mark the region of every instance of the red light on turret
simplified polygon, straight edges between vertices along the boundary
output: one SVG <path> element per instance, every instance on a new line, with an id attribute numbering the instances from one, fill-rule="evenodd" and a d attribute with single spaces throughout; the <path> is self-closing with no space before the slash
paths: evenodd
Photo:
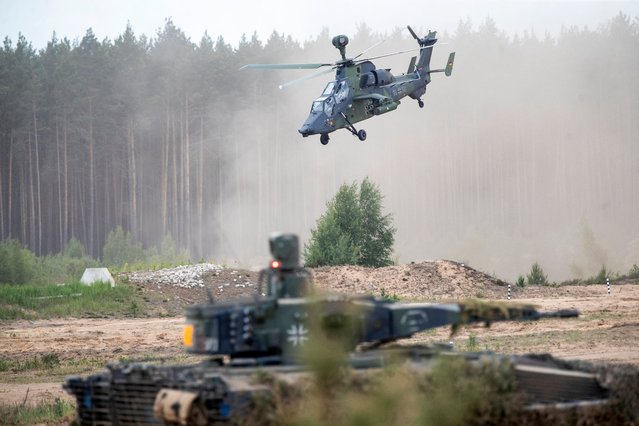
<path id="1" fill-rule="evenodd" d="M 275 260 L 273 261 L 272 261 L 271 265 L 272 269 L 276 269 L 280 268 L 281 264 L 282 263 L 276 260 Z"/>

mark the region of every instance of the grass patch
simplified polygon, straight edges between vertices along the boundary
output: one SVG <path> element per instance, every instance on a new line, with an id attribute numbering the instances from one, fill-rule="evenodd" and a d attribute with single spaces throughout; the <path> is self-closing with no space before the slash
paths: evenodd
<path id="1" fill-rule="evenodd" d="M 20 404 L 6 405 L 0 405 L 0 424 L 14 425 L 19 426 L 23 425 L 46 424 L 68 424 L 75 418 L 75 404 L 71 402 L 58 398 L 51 402 L 42 402 L 35 405 L 24 405 Z"/>
<path id="2" fill-rule="evenodd" d="M 597 337 L 598 333 L 604 333 L 607 331 L 590 330 L 586 331 L 578 330 L 568 330 L 566 331 L 551 331 L 536 333 L 517 335 L 498 335 L 484 336 L 482 339 L 482 346 L 489 350 L 508 354 L 530 352 L 536 352 L 543 348 L 547 352 L 553 350 L 549 348 L 561 348 L 564 344 L 573 345 L 577 345 L 582 342 L 587 342 Z"/>
<path id="3" fill-rule="evenodd" d="M 386 292 L 385 288 L 382 288 L 380 294 L 380 298 L 384 299 L 384 301 L 393 302 L 397 302 L 401 299 L 400 298 L 397 294 L 393 293 L 390 293 Z"/>
<path id="4" fill-rule="evenodd" d="M 42 319 L 60 317 L 85 317 L 140 316 L 143 311 L 144 302 L 130 285 L 120 285 L 113 287 L 105 283 L 99 283 L 89 286 L 77 282 L 66 285 L 0 285 L 0 320 L 31 319 Z"/>
<path id="5" fill-rule="evenodd" d="M 36 382 L 40 380 L 47 381 L 61 380 L 68 375 L 80 374 L 92 372 L 103 369 L 107 360 L 102 358 L 71 360 L 61 360 L 57 354 L 51 353 L 33 357 L 23 360 L 19 360 L 8 358 L 0 358 L 0 381 L 7 383 L 18 383 L 23 381 L 26 383 Z"/>
<path id="6" fill-rule="evenodd" d="M 61 360 L 54 354 L 47 354 L 23 360 L 17 360 L 9 358 L 0 358 L 0 383 L 31 383 L 63 381 L 65 377 L 72 375 L 79 375 L 92 374 L 104 370 L 107 363 L 111 362 L 130 363 L 143 363 L 155 365 L 174 365 L 195 364 L 204 360 L 206 356 L 181 353 L 170 356 L 161 356 L 154 353 L 143 355 L 133 356 L 123 355 L 118 358 L 106 357 Z"/>
<path id="7" fill-rule="evenodd" d="M 12 371 L 13 372 L 22 372 L 36 370 L 50 370 L 59 367 L 61 363 L 58 355 L 54 353 L 46 354 L 29 358 L 23 361 L 19 361 L 5 358 L 0 358 L 0 372 Z"/>
<path id="8" fill-rule="evenodd" d="M 476 334 L 471 332 L 468 336 L 468 340 L 466 344 L 466 350 L 470 352 L 474 352 L 479 351 L 479 343 L 478 343 Z"/>

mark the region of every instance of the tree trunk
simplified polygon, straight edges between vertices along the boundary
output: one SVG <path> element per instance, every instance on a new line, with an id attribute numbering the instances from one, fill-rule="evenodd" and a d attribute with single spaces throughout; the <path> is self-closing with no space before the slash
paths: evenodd
<path id="1" fill-rule="evenodd" d="M 0 169 L 0 241 L 5 239 L 5 228 L 4 207 L 4 202 L 5 192 L 3 186 L 3 169 Z"/>
<path id="2" fill-rule="evenodd" d="M 239 241 L 244 243 L 243 228 L 242 193 L 240 173 L 239 148 L 239 142 L 235 130 L 232 134 L 232 143 L 234 147 L 234 156 L 233 163 L 235 179 L 236 203 L 235 219 L 234 223 L 237 227 Z M 240 255 L 237 252 L 236 255 Z"/>
<path id="3" fill-rule="evenodd" d="M 135 240 L 139 240 L 139 233 L 137 223 L 137 219 L 138 215 L 137 210 L 137 191 L 136 168 L 135 143 L 133 121 L 130 117 L 128 124 L 128 136 L 129 180 L 130 218 L 130 230 Z"/>
<path id="4" fill-rule="evenodd" d="M 97 256 L 98 253 L 94 246 L 94 225 L 95 203 L 95 178 L 94 155 L 93 124 L 92 101 L 91 99 L 89 102 L 89 196 L 88 205 L 89 209 L 88 228 L 88 250 L 93 256 Z"/>
<path id="5" fill-rule="evenodd" d="M 33 122 L 34 130 L 35 152 L 35 158 L 36 164 L 35 168 L 36 176 L 37 204 L 37 254 L 42 256 L 42 219 L 41 196 L 40 171 L 39 150 L 37 119 L 35 100 L 32 103 Z"/>
<path id="6" fill-rule="evenodd" d="M 162 149 L 161 188 L 161 197 L 162 231 L 163 235 L 167 234 L 168 226 L 168 165 L 169 143 L 170 138 L 169 135 L 169 110 L 167 105 L 166 124 L 164 142 Z"/>
<path id="7" fill-rule="evenodd" d="M 178 226 L 177 224 L 178 233 L 182 239 L 185 234 L 184 231 L 186 226 L 184 216 L 185 209 L 184 205 L 185 183 L 185 118 L 184 103 L 181 99 L 179 111 L 180 116 L 179 121 L 179 146 L 177 151 L 179 154 L 178 169 L 179 167 L 178 176 Z"/>
<path id="8" fill-rule="evenodd" d="M 63 234 L 63 227 L 62 204 L 63 199 L 62 194 L 61 169 L 60 154 L 59 126 L 59 120 L 56 116 L 55 130 L 56 146 L 56 169 L 57 191 L 58 222 L 58 235 L 59 239 L 58 243 L 61 251 L 65 245 Z"/>
<path id="9" fill-rule="evenodd" d="M 65 245 L 69 238 L 69 194 L 68 171 L 68 134 L 67 117 L 65 112 L 64 124 L 63 128 L 64 150 L 64 203 L 64 223 L 63 234 Z"/>
<path id="10" fill-rule="evenodd" d="M 188 94 L 185 97 L 185 140 L 184 161 L 184 183 L 185 187 L 184 200 L 185 217 L 183 219 L 185 226 L 185 239 L 184 243 L 187 248 L 191 249 L 191 229 L 190 188 L 190 149 L 189 126 L 189 99 Z"/>
<path id="11" fill-rule="evenodd" d="M 36 211 L 35 194 L 33 174 L 32 148 L 31 147 L 32 143 L 31 132 L 29 132 L 28 137 L 28 164 L 29 168 L 28 172 L 29 180 L 29 208 L 30 212 L 29 217 L 29 247 L 31 250 L 35 250 L 36 243 L 35 239 L 36 233 Z"/>
<path id="12" fill-rule="evenodd" d="M 11 238 L 13 234 L 13 219 L 12 215 L 13 205 L 13 141 L 14 135 L 12 130 L 10 134 L 9 153 L 8 178 L 8 237 Z"/>
<path id="13" fill-rule="evenodd" d="M 27 230 L 28 224 L 27 222 L 29 218 L 28 209 L 29 207 L 27 190 L 27 182 L 30 181 L 27 168 L 23 165 L 19 169 L 22 173 L 22 179 L 18 179 L 20 183 L 20 207 L 19 212 L 21 212 L 20 216 L 21 222 L 21 234 L 22 236 L 21 241 L 26 242 L 27 240 Z M 30 159 L 29 162 L 30 165 Z"/>
<path id="14" fill-rule="evenodd" d="M 222 149 L 222 141 L 220 141 L 218 145 L 218 192 L 217 201 L 219 212 L 218 243 L 218 247 L 223 247 L 222 237 L 225 227 L 224 213 L 223 206 L 223 186 L 224 188 L 223 179 L 223 172 Z"/>
<path id="15" fill-rule="evenodd" d="M 179 226 L 178 221 L 178 181 L 177 158 L 177 143 L 175 131 L 175 117 L 173 114 L 172 119 L 172 130 L 171 134 L 172 144 L 172 210 L 171 208 L 172 216 L 172 232 L 175 240 L 179 241 L 180 237 L 178 229 Z"/>
<path id="16" fill-rule="evenodd" d="M 203 254 L 203 186 L 204 176 L 203 178 L 204 170 L 204 118 L 202 114 L 200 118 L 200 127 L 199 150 L 197 193 L 197 221 L 198 225 L 197 232 L 198 239 L 197 256 L 202 258 Z"/>

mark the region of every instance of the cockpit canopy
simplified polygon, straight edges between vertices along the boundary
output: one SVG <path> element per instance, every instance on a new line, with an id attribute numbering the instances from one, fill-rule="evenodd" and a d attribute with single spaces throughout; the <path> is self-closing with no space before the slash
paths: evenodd
<path id="1" fill-rule="evenodd" d="M 338 81 L 332 81 L 328 83 L 321 96 L 314 101 L 311 108 L 311 113 L 320 113 L 323 111 L 328 117 L 332 117 L 335 113 L 335 107 L 348 99 L 350 91 L 346 80 L 342 80 Z"/>

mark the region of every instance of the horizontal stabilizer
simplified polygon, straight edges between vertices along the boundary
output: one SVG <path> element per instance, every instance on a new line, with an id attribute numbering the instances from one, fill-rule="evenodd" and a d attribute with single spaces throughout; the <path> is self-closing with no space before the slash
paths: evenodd
<path id="1" fill-rule="evenodd" d="M 452 73 L 453 66 L 455 54 L 455 52 L 451 52 L 449 56 L 446 68 L 444 69 L 440 69 L 430 70 L 429 73 L 435 73 L 444 72 L 446 76 L 450 76 Z"/>
<path id="2" fill-rule="evenodd" d="M 446 76 L 450 76 L 452 73 L 453 65 L 455 56 L 455 52 L 451 52 L 449 56 L 447 64 L 445 70 L 445 74 Z"/>

